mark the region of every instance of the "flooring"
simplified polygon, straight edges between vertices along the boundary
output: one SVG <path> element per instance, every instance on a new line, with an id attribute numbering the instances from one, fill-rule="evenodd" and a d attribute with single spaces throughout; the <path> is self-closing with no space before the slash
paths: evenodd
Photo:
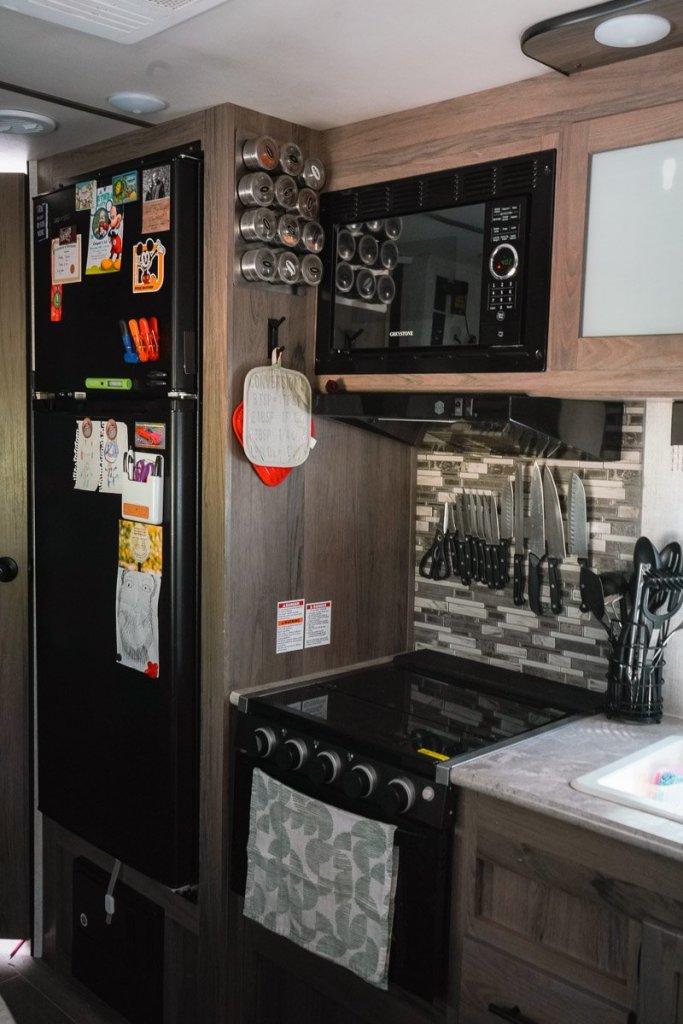
<path id="1" fill-rule="evenodd" d="M 6 953 L 0 957 L 0 994 L 17 1024 L 129 1024 L 124 1018 L 103 1003 L 78 982 L 63 978 L 40 960 L 32 958 L 29 952 L 22 949 L 11 961 Z"/>

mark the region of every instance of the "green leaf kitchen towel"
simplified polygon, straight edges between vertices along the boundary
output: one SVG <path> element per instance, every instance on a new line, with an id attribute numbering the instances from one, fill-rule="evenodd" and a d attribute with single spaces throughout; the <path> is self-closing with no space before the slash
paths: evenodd
<path id="1" fill-rule="evenodd" d="M 274 932 L 319 955 L 348 968 L 368 982 L 386 989 L 399 852 L 394 847 L 395 827 L 344 811 L 299 793 L 256 768 L 253 773 L 244 915 Z"/>

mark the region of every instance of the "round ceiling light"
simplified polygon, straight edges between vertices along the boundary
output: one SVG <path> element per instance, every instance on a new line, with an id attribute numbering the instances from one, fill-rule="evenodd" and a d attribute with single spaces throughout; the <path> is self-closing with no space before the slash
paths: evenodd
<path id="1" fill-rule="evenodd" d="M 659 41 L 667 36 L 671 30 L 671 23 L 663 16 L 648 14 L 628 14 L 608 19 L 600 23 L 594 31 L 594 37 L 598 43 L 610 47 L 625 48 L 645 46 Z"/>
<path id="2" fill-rule="evenodd" d="M 168 102 L 154 95 L 132 92 L 119 92 L 108 97 L 107 101 L 111 106 L 120 111 L 137 115 L 155 113 L 168 108 Z"/>
<path id="3" fill-rule="evenodd" d="M 0 109 L 0 134 L 27 135 L 47 134 L 57 129 L 57 124 L 52 118 L 29 111 Z"/>

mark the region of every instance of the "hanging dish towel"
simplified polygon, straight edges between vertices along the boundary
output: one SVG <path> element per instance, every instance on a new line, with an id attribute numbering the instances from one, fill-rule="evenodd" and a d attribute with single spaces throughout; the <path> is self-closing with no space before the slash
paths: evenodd
<path id="1" fill-rule="evenodd" d="M 386 989 L 399 852 L 394 847 L 395 827 L 355 815 L 301 794 L 255 768 L 253 775 L 248 848 L 248 867 L 244 908 L 245 916 L 314 953 L 345 966 L 370 983 Z"/>

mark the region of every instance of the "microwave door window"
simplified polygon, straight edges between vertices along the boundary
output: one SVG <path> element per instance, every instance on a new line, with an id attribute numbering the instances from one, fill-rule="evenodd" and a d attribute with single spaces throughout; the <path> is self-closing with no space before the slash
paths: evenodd
<path id="1" fill-rule="evenodd" d="M 337 259 L 335 279 L 335 349 L 345 352 L 389 349 L 459 348 L 478 345 L 481 302 L 481 289 L 485 218 L 485 203 L 421 213 L 385 221 L 343 225 L 337 231 Z M 392 237 L 387 237 L 387 226 L 392 229 Z"/>

